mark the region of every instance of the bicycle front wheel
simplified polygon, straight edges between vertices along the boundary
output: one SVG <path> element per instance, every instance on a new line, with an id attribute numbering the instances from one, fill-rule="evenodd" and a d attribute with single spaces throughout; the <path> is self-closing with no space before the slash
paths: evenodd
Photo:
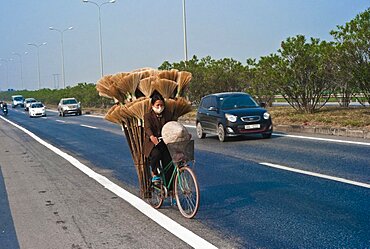
<path id="1" fill-rule="evenodd" d="M 162 183 L 157 185 L 153 184 L 151 185 L 150 190 L 150 195 L 148 199 L 149 204 L 156 209 L 159 209 L 163 203 L 164 197 L 163 193 L 164 193 L 163 185 Z"/>
<path id="2" fill-rule="evenodd" d="M 178 207 L 182 215 L 187 218 L 193 218 L 196 214 L 198 210 L 199 206 L 200 198 L 200 193 L 199 188 L 196 177 L 193 171 L 188 167 L 186 166 L 179 169 L 178 173 L 175 179 L 175 194 Z"/>

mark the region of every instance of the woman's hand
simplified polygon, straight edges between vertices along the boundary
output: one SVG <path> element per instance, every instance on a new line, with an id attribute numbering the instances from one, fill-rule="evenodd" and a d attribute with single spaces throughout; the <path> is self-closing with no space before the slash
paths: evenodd
<path id="1" fill-rule="evenodd" d="M 159 142 L 158 138 L 152 135 L 151 137 L 150 135 L 150 140 L 155 144 L 153 145 L 157 145 Z"/>

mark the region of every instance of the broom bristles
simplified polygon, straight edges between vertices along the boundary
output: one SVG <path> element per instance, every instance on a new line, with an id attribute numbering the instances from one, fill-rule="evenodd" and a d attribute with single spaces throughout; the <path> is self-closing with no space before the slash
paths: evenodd
<path id="1" fill-rule="evenodd" d="M 182 96 L 185 89 L 186 89 L 190 82 L 192 78 L 192 77 L 191 73 L 184 71 L 182 71 L 178 73 L 178 77 L 176 83 L 177 81 L 178 87 L 178 91 L 176 96 Z"/>
<path id="2" fill-rule="evenodd" d="M 176 102 L 174 114 L 175 117 L 178 118 L 192 111 L 192 108 L 191 103 L 184 98 L 181 97 L 177 99 Z"/>
<path id="3" fill-rule="evenodd" d="M 114 75 L 113 78 L 115 81 L 115 83 L 120 92 L 124 97 L 126 100 L 128 95 L 131 95 L 131 97 L 135 97 L 135 91 L 139 83 L 140 79 L 139 74 L 135 73 L 133 73 L 123 76 L 122 73 L 121 73 Z"/>
<path id="4" fill-rule="evenodd" d="M 174 99 L 168 98 L 170 99 L 166 99 L 165 102 L 165 107 L 170 113 L 174 114 L 174 113 L 176 102 Z"/>
<path id="5" fill-rule="evenodd" d="M 154 82 L 156 78 L 157 77 L 151 76 L 144 79 L 140 80 L 140 82 L 138 86 L 139 90 L 147 97 L 149 97 L 152 95 L 154 88 L 153 90 L 152 82 Z"/>
<path id="6" fill-rule="evenodd" d="M 131 113 L 132 113 L 134 117 L 138 119 L 143 120 L 145 112 L 145 104 L 146 100 L 142 100 L 142 101 L 137 102 L 130 106 L 129 109 Z"/>
<path id="7" fill-rule="evenodd" d="M 100 96 L 106 96 L 110 98 L 112 98 L 112 96 L 109 90 L 109 87 L 115 83 L 111 80 L 112 76 L 113 75 L 107 75 L 105 76 L 99 80 L 96 86 L 97 91 L 98 91 Z"/>
<path id="8" fill-rule="evenodd" d="M 119 113 L 120 106 L 118 105 L 113 105 L 108 111 L 104 118 L 109 121 L 115 123 L 121 124 L 121 117 Z"/>
<path id="9" fill-rule="evenodd" d="M 176 69 L 170 69 L 172 70 L 168 70 L 160 71 L 158 74 L 158 78 L 162 79 L 166 79 L 174 81 L 176 81 L 178 74 L 178 70 Z"/>
<path id="10" fill-rule="evenodd" d="M 177 83 L 171 80 L 165 79 L 157 79 L 153 84 L 154 89 L 158 91 L 161 95 L 163 98 L 167 99 L 173 96 L 174 94 L 174 92 L 177 87 Z"/>

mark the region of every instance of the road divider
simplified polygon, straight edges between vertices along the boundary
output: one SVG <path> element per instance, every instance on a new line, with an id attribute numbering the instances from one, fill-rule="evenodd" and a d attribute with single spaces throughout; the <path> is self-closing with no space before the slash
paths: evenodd
<path id="1" fill-rule="evenodd" d="M 69 162 L 75 167 L 118 196 L 130 204 L 142 213 L 168 231 L 189 245 L 194 248 L 217 248 L 212 244 L 199 236 L 163 214 L 157 210 L 153 208 L 143 200 L 127 191 L 111 181 L 107 178 L 97 173 L 79 161 L 75 158 L 43 140 L 31 132 L 19 125 L 1 116 L 0 118 L 22 131 L 38 142 L 46 147 Z"/>

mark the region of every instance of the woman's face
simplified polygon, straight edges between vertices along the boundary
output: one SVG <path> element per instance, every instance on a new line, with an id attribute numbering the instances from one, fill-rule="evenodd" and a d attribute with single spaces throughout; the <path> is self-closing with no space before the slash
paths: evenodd
<path id="1" fill-rule="evenodd" d="M 164 107 L 164 102 L 161 100 L 156 100 L 154 104 L 153 103 L 153 107 L 158 108 Z"/>
<path id="2" fill-rule="evenodd" d="M 153 111 L 157 114 L 161 114 L 164 109 L 164 102 L 161 100 L 156 100 L 153 105 L 152 107 Z"/>

